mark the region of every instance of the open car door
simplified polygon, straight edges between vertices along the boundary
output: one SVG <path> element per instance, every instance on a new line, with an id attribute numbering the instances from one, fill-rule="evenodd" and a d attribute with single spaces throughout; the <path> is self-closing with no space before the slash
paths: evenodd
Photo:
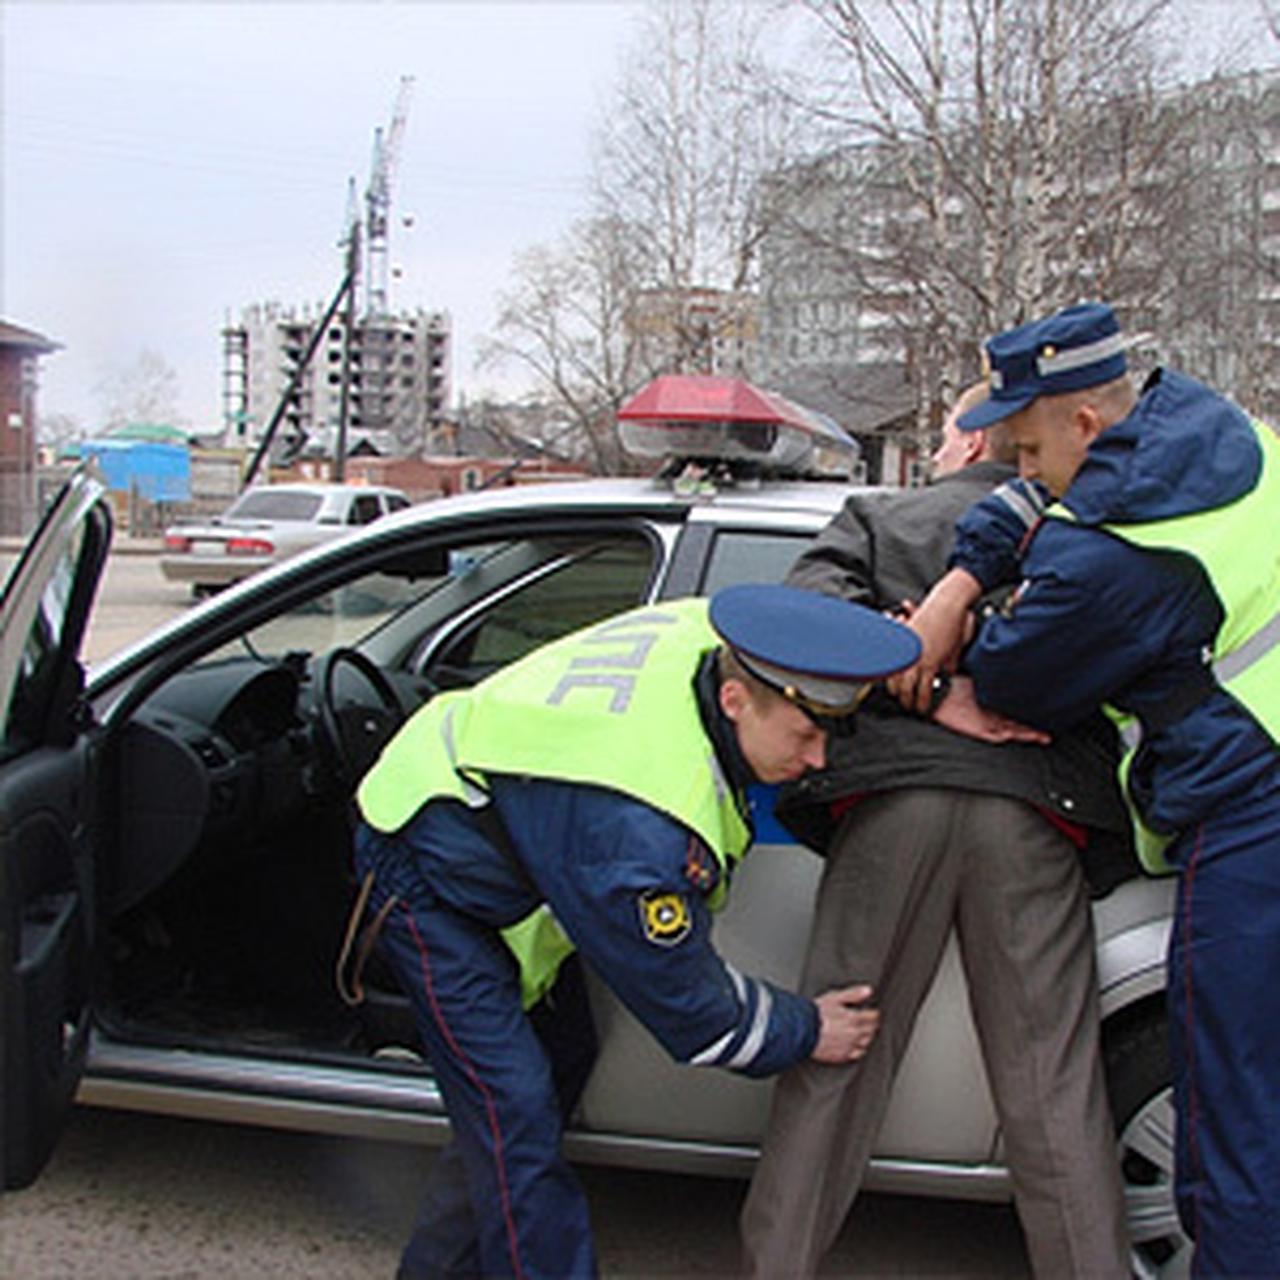
<path id="1" fill-rule="evenodd" d="M 3 1190 L 24 1187 L 34 1180 L 52 1152 L 76 1092 L 88 1048 L 96 902 L 95 857 L 100 836 L 95 818 L 98 741 L 82 705 L 83 673 L 79 653 L 91 605 L 110 545 L 111 522 L 102 484 L 84 469 L 66 483 L 33 536 L 0 595 L 0 1170 Z"/>

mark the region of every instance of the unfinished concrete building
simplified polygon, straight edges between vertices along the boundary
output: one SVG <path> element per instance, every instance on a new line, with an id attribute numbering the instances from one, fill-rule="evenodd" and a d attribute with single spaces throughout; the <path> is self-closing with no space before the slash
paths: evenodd
<path id="1" fill-rule="evenodd" d="M 331 453 L 345 412 L 348 449 L 358 444 L 385 456 L 412 456 L 421 452 L 431 432 L 443 421 L 450 398 L 451 323 L 447 312 L 417 311 L 358 319 L 351 328 L 349 347 L 342 318 L 333 318 L 289 396 L 275 434 L 282 447 L 301 444 Z M 246 306 L 237 322 L 223 329 L 223 415 L 226 444 L 252 446 L 259 444 L 308 351 L 326 311 L 322 305 L 296 307 L 271 302 Z"/>

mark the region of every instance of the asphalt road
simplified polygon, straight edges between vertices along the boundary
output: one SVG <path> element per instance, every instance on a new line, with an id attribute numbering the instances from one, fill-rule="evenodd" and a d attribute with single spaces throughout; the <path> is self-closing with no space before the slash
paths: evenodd
<path id="1" fill-rule="evenodd" d="M 432 1154 L 420 1148 L 83 1109 L 76 1111 L 49 1168 L 32 1189 L 0 1197 L 0 1276 L 7 1280 L 311 1277 L 321 1280 L 392 1275 Z M 584 1167 L 579 1171 L 590 1199 L 603 1274 L 610 1277 L 732 1276 L 737 1268 L 736 1217 L 746 1185 L 737 1181 L 691 1178 Z M 825 1274 L 855 1277 L 949 1277 L 958 1280 L 1027 1276 L 1028 1270 L 1017 1221 L 1008 1207 L 869 1195 L 859 1199 Z M 94 662 L 189 604 L 188 591 L 163 581 L 153 556 L 112 554 L 88 638 L 87 655 Z M 0 554 L 0 576 L 13 556 Z"/>
<path id="2" fill-rule="evenodd" d="M 109 1112 L 78 1111 L 50 1167 L 32 1189 L 0 1197 L 0 1274 L 8 1280 L 173 1280 L 208 1276 L 228 1280 L 269 1277 L 327 1280 L 391 1276 L 432 1155 L 418 1148 Z M 745 1183 L 584 1167 L 578 1169 L 589 1198 L 603 1275 L 616 1278 L 733 1276 L 737 1265 L 736 1219 Z M 1022 1277 L 1028 1274 L 1017 1225 L 1009 1208 L 870 1195 L 860 1199 L 824 1274 L 854 1277 Z"/>

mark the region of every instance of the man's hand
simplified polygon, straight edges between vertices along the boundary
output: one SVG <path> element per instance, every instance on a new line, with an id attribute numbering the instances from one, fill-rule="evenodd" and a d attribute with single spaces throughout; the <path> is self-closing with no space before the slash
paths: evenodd
<path id="1" fill-rule="evenodd" d="M 1052 741 L 1049 734 L 1022 724 L 983 707 L 978 703 L 972 680 L 968 677 L 956 676 L 951 679 L 949 691 L 934 713 L 934 720 L 948 729 L 972 738 L 993 743 L 1024 742 L 1044 745 Z"/>
<path id="2" fill-rule="evenodd" d="M 861 984 L 828 991 L 815 998 L 819 1013 L 820 1028 L 818 1041 L 811 1055 L 814 1060 L 831 1065 L 839 1065 L 860 1059 L 866 1052 L 877 1030 L 880 1017 L 879 1011 L 865 1006 L 872 994 L 871 986 Z"/>
<path id="3" fill-rule="evenodd" d="M 913 666 L 890 677 L 886 682 L 888 690 L 906 709 L 923 713 L 929 710 L 936 675 L 941 671 L 955 670 L 961 650 L 971 637 L 972 625 L 971 607 L 981 595 L 981 584 L 968 572 L 959 568 L 951 570 L 938 581 L 905 622 L 922 641 L 922 656 Z"/>

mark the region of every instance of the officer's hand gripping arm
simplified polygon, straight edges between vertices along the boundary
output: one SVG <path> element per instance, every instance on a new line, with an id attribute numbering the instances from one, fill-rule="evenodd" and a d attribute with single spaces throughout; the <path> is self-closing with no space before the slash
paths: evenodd
<path id="1" fill-rule="evenodd" d="M 906 708 L 924 714 L 930 710 L 936 679 L 940 673 L 954 670 L 963 647 L 971 637 L 972 621 L 971 609 L 982 593 L 981 584 L 964 569 L 952 569 L 938 581 L 908 619 L 907 624 L 922 640 L 922 656 L 914 665 L 888 679 L 887 688 Z"/>

